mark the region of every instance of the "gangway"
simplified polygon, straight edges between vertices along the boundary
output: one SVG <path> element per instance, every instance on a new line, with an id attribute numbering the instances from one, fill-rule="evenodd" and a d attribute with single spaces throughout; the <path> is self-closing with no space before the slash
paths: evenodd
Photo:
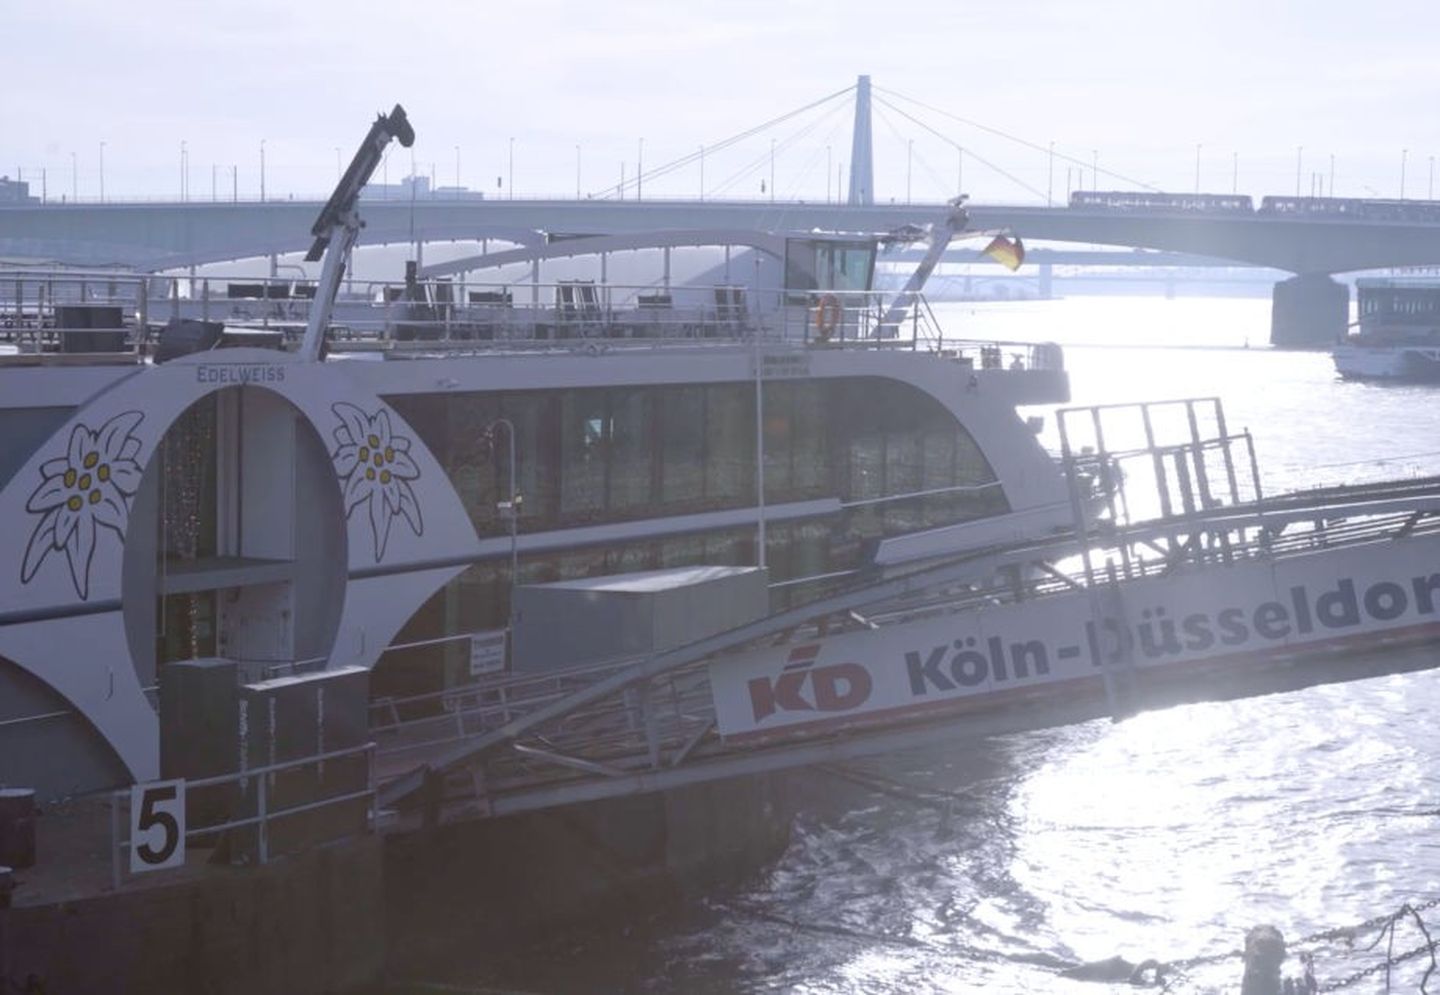
<path id="1" fill-rule="evenodd" d="M 536 675 L 505 675 L 445 692 L 428 716 L 377 725 L 380 805 L 427 818 L 490 817 L 862 756 L 938 742 L 1126 715 L 1185 701 L 1225 699 L 1434 666 L 1429 655 L 1377 652 L 1428 643 L 1440 630 L 1440 478 L 1373 483 L 1263 496 L 1249 433 L 1230 431 L 1217 398 L 1166 403 L 1075 408 L 1059 412 L 1064 467 L 1078 525 L 1064 532 L 970 548 L 952 548 L 937 534 L 934 559 L 904 568 L 877 564 L 850 589 L 675 649 L 639 658 Z"/>

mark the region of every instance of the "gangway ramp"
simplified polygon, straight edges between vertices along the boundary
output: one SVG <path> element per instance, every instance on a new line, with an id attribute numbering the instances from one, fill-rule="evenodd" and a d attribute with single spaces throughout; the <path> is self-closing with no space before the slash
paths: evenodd
<path id="1" fill-rule="evenodd" d="M 905 572 L 891 564 L 846 591 L 668 651 L 599 666 L 535 675 L 510 675 L 447 692 L 449 707 L 428 718 L 378 726 L 382 805 L 448 818 L 497 816 L 891 751 L 937 742 L 1127 715 L 1180 702 L 1225 699 L 1434 666 L 1430 652 L 1389 652 L 1434 642 L 1440 629 L 1440 479 L 1412 480 L 1261 497 L 1238 484 L 1201 488 L 1207 460 L 1231 446 L 1249 448 L 1248 436 L 1222 434 L 1185 445 L 1092 451 L 1067 458 L 1081 525 L 1067 533 L 943 554 Z M 1206 500 L 1178 500 L 1162 515 L 1131 522 L 1121 484 L 1085 501 L 1079 470 L 1138 480 L 1127 460 L 1155 468 L 1158 451 L 1167 472 L 1184 462 L 1187 486 Z"/>

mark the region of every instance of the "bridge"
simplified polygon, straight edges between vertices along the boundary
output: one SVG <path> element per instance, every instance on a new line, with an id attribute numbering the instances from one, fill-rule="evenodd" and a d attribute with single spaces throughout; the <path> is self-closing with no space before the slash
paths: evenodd
<path id="1" fill-rule="evenodd" d="M 972 203 L 971 215 L 978 228 L 1012 232 L 1027 239 L 1156 250 L 1286 271 L 1296 276 L 1276 285 L 1272 341 L 1288 345 L 1326 344 L 1344 332 L 1348 318 L 1348 291 L 1329 277 L 1358 270 L 1440 264 L 1440 210 L 1380 217 L 1335 212 L 1278 213 L 1151 208 L 1137 210 L 1071 206 L 1054 207 Z M 880 232 L 933 222 L 944 209 L 940 203 L 877 203 L 873 193 L 869 78 L 856 83 L 851 175 L 846 203 L 759 200 L 643 200 L 638 176 L 630 200 L 610 196 L 568 199 L 489 199 L 478 196 L 417 196 L 413 181 L 406 200 L 368 199 L 361 207 L 367 225 L 359 243 L 370 245 L 496 239 L 527 247 L 542 244 L 548 235 L 608 235 L 658 230 L 703 229 L 774 232 L 813 230 Z M 0 205 L 0 258 L 34 259 L 89 267 L 114 266 L 153 271 L 303 251 L 311 242 L 310 227 L 322 204 L 313 200 L 234 202 L 51 204 Z M 1157 262 L 1138 258 L 1126 264 Z"/>

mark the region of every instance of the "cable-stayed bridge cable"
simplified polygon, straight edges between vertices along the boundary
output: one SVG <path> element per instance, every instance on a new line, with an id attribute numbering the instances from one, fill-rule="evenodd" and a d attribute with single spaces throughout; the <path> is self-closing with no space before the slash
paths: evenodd
<path id="1" fill-rule="evenodd" d="M 903 100 L 936 114 L 1048 155 L 1053 154 L 1049 146 L 1037 143 L 949 112 L 917 99 L 886 88 L 874 87 L 875 91 Z M 1060 152 L 1053 152 L 1056 158 L 1120 181 L 1153 192 L 1160 192 L 1160 188 L 1140 180 L 1103 168 L 1097 168 L 1094 164 Z"/>

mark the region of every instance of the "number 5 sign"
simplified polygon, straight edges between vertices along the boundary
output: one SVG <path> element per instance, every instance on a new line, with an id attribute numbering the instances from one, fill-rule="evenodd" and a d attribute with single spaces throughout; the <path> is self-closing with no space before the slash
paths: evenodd
<path id="1" fill-rule="evenodd" d="M 132 788 L 130 807 L 130 872 L 139 873 L 184 865 L 185 856 L 185 780 L 173 780 L 136 785 Z"/>

